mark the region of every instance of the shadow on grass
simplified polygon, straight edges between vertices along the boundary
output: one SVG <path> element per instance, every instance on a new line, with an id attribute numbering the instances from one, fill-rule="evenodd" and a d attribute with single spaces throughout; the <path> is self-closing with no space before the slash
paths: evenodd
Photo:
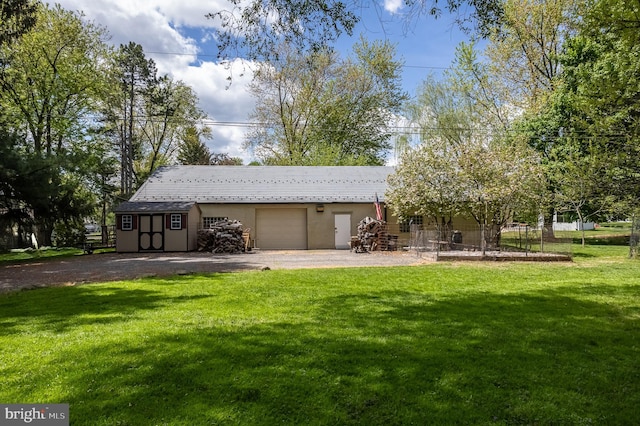
<path id="1" fill-rule="evenodd" d="M 572 254 L 573 258 L 583 258 L 585 259 L 598 257 L 596 255 L 589 253 L 582 252 L 578 252 L 574 251 Z"/>
<path id="2" fill-rule="evenodd" d="M 99 254 L 75 256 L 68 258 L 53 258 L 48 262 L 30 261 L 20 267 L 20 271 L 9 265 L 0 265 L 0 295 L 18 290 L 23 290 L 56 285 L 66 285 L 70 283 L 86 283 L 131 280 L 147 277 L 169 277 L 179 274 L 209 274 L 261 269 L 264 265 L 256 263 L 258 259 L 246 254 L 211 256 L 207 253 L 105 253 Z"/>
<path id="3" fill-rule="evenodd" d="M 71 328 L 100 324 L 116 324 L 131 320 L 146 311 L 157 309 L 170 304 L 188 301 L 209 296 L 190 296 L 178 295 L 169 297 L 164 293 L 157 290 L 148 289 L 136 282 L 127 288 L 120 285 L 86 285 L 74 287 L 56 287 L 41 289 L 36 292 L 23 292 L 8 294 L 0 298 L 0 337 L 23 332 L 23 324 L 28 322 L 31 332 L 44 330 L 57 333 L 62 333 Z M 149 280 L 145 281 L 156 286 L 167 280 L 175 285 L 172 279 L 165 280 Z M 208 278 L 215 281 L 215 275 Z"/>
<path id="4" fill-rule="evenodd" d="M 628 246 L 630 241 L 630 235 L 619 235 L 617 236 L 606 236 L 602 237 L 596 236 L 592 236 L 585 238 L 585 242 L 589 245 L 600 245 L 623 246 Z M 582 241 L 582 238 L 573 238 L 573 244 L 581 245 Z"/>
<path id="5" fill-rule="evenodd" d="M 639 286 L 591 286 L 513 295 L 479 294 L 445 298 L 417 292 L 389 291 L 326 297 L 269 319 L 252 318 L 251 311 L 234 318 L 215 316 L 215 310 L 202 312 L 201 320 L 188 326 L 159 330 L 116 346 L 97 344 L 79 366 L 69 353 L 62 353 L 55 364 L 68 374 L 65 399 L 70 405 L 74 424 L 446 424 L 631 424 L 637 420 L 640 392 L 640 340 L 638 308 L 594 302 L 594 296 L 620 291 L 637 298 Z M 156 308 L 169 301 L 152 292 L 138 292 L 107 307 L 111 299 L 91 298 L 79 291 L 74 309 L 96 310 L 83 304 L 102 300 L 100 312 Z M 47 315 L 63 324 L 68 318 L 61 305 Z M 46 379 L 35 374 L 29 379 L 46 387 Z"/>

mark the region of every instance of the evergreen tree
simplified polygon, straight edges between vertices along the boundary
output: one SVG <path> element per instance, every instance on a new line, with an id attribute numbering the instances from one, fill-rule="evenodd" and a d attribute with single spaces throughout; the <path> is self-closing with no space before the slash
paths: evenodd
<path id="1" fill-rule="evenodd" d="M 180 164 L 185 165 L 207 165 L 211 164 L 212 157 L 211 153 L 205 143 L 201 141 L 196 128 L 194 127 L 189 127 L 186 131 L 182 141 L 179 146 L 178 149 L 177 159 Z"/>

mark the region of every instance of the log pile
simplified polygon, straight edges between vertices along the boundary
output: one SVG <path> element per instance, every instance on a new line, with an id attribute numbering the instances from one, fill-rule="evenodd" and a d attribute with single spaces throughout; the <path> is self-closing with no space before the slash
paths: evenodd
<path id="1" fill-rule="evenodd" d="M 358 236 L 352 237 L 351 248 L 357 252 L 363 252 L 381 250 L 389 250 L 389 241 L 388 228 L 386 222 L 374 219 L 370 217 L 366 217 L 358 224 Z"/>
<path id="2" fill-rule="evenodd" d="M 240 253 L 245 251 L 245 242 L 243 236 L 243 228 L 241 222 L 226 220 L 216 222 L 209 228 L 198 229 L 197 240 L 198 251 L 204 252 L 221 253 Z"/>

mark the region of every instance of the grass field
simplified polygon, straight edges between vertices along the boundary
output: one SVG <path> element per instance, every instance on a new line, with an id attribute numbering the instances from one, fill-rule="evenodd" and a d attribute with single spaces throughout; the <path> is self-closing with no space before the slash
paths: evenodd
<path id="1" fill-rule="evenodd" d="M 0 264 L 5 263 L 14 263 L 25 262 L 33 260 L 43 260 L 60 258 L 81 255 L 84 253 L 82 249 L 74 248 L 46 248 L 37 250 L 31 249 L 23 249 L 0 253 Z M 94 253 L 113 252 L 116 250 L 112 248 L 95 250 Z"/>
<path id="2" fill-rule="evenodd" d="M 640 414 L 640 261 L 627 259 L 627 246 L 590 246 L 574 250 L 575 262 L 559 264 L 481 263 L 438 263 L 418 267 L 268 271 L 152 279 L 35 290 L 0 296 L 0 403 L 70 403 L 71 425 L 340 424 L 597 424 L 618 425 L 637 424 Z"/>

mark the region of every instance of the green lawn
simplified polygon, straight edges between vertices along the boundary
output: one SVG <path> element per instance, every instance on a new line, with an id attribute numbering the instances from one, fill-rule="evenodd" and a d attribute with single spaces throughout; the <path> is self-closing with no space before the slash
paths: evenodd
<path id="1" fill-rule="evenodd" d="M 618 425 L 636 424 L 640 416 L 640 261 L 627 259 L 628 247 L 596 246 L 576 249 L 573 264 L 471 263 L 440 263 L 417 267 L 250 272 L 144 280 L 34 290 L 0 296 L 0 403 L 69 403 L 72 425 L 337 424 L 597 424 Z"/>
<path id="2" fill-rule="evenodd" d="M 54 258 L 68 257 L 81 254 L 84 252 L 80 249 L 72 248 L 63 248 L 59 249 L 55 248 L 48 248 L 46 249 L 41 249 L 37 250 L 31 249 L 16 249 L 8 252 L 0 253 L 0 263 L 15 263 L 23 261 L 28 261 L 36 259 L 41 260 L 43 259 Z"/>
<path id="3" fill-rule="evenodd" d="M 46 248 L 37 250 L 31 249 L 15 249 L 8 252 L 0 253 L 0 264 L 5 263 L 12 263 L 27 262 L 33 260 L 42 260 L 57 259 L 65 257 L 70 257 L 84 254 L 84 250 L 77 248 Z M 94 250 L 94 253 L 112 252 L 116 249 L 111 248 Z"/>

